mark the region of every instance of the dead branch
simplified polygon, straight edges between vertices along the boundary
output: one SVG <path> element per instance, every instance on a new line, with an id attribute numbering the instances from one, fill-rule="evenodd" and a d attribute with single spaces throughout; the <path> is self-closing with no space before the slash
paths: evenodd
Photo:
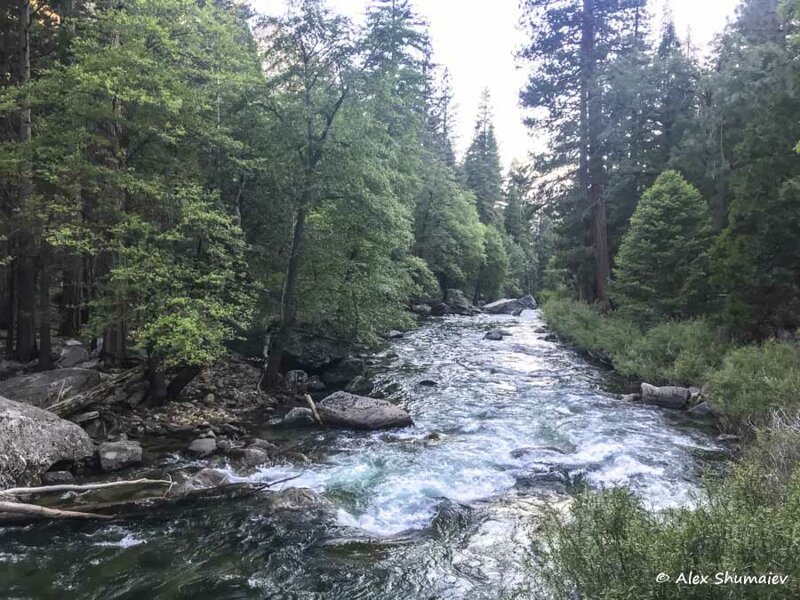
<path id="1" fill-rule="evenodd" d="M 38 505 L 18 503 L 14 502 L 0 501 L 0 513 L 17 514 L 32 516 L 51 519 L 109 519 L 113 517 L 107 515 L 56 509 L 43 507 Z"/>
<path id="2" fill-rule="evenodd" d="M 69 491 L 76 491 L 80 492 L 128 486 L 140 486 L 163 485 L 172 486 L 173 482 L 169 480 L 140 479 L 136 480 L 125 480 L 101 483 L 87 484 L 60 484 L 48 486 L 11 488 L 4 490 L 0 490 L 0 496 L 5 495 L 11 496 L 30 495 Z"/>
<path id="3" fill-rule="evenodd" d="M 323 424 L 321 417 L 318 412 L 315 404 L 313 400 L 309 394 L 305 394 L 304 397 L 312 413 L 314 419 L 319 425 Z"/>

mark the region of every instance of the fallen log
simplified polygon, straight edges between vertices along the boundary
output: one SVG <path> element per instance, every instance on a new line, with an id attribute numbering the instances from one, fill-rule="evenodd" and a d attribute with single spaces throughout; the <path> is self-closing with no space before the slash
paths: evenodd
<path id="1" fill-rule="evenodd" d="M 32 495 L 47 493 L 70 491 L 76 491 L 80 492 L 130 486 L 138 486 L 165 485 L 172 486 L 174 482 L 170 480 L 138 479 L 136 480 L 125 480 L 109 482 L 89 484 L 59 484 L 48 486 L 11 488 L 4 490 L 0 490 L 0 496 L 5 495 L 9 496 Z"/>
<path id="2" fill-rule="evenodd" d="M 108 515 L 57 509 L 53 508 L 48 508 L 36 505 L 4 501 L 0 501 L 0 513 L 17 514 L 52 519 L 111 519 L 112 517 Z"/>
<path id="3" fill-rule="evenodd" d="M 106 395 L 117 388 L 123 383 L 132 377 L 141 373 L 141 368 L 133 368 L 117 375 L 107 380 L 101 384 L 81 394 L 64 399 L 54 403 L 46 408 L 49 411 L 61 416 L 73 414 L 104 399 Z"/>
<path id="4" fill-rule="evenodd" d="M 314 419 L 318 424 L 322 425 L 323 423 L 322 419 L 319 413 L 318 413 L 316 405 L 313 400 L 309 394 L 305 394 L 304 397 L 308 406 L 312 413 Z"/>

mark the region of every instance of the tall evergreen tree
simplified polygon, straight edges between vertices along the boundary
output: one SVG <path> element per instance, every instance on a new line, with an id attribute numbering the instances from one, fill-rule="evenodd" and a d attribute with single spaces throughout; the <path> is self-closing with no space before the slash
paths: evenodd
<path id="1" fill-rule="evenodd" d="M 502 178 L 498 146 L 492 121 L 490 92 L 486 88 L 482 93 L 475 126 L 473 139 L 465 155 L 462 167 L 465 184 L 475 195 L 478 213 L 482 223 L 487 224 L 498 224 L 497 206 L 502 199 Z"/>

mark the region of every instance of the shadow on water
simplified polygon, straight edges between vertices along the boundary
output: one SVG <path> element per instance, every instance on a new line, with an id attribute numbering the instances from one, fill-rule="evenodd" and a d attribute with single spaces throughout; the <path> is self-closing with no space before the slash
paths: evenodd
<path id="1" fill-rule="evenodd" d="M 282 433 L 315 461 L 307 467 L 277 466 L 241 478 L 248 481 L 269 481 L 297 475 L 287 486 L 311 487 L 332 502 L 332 511 L 286 511 L 271 515 L 263 493 L 238 494 L 233 491 L 147 511 L 108 523 L 50 523 L 0 530 L 0 597 L 46 599 L 53 598 L 142 599 L 163 598 L 488 599 L 522 597 L 517 593 L 531 584 L 531 553 L 535 547 L 532 525 L 544 502 L 555 502 L 578 487 L 630 485 L 654 508 L 692 504 L 698 497 L 698 482 L 704 469 L 718 466 L 722 450 L 707 431 L 683 415 L 621 402 L 609 391 L 609 374 L 535 331 L 541 324 L 535 311 L 519 317 L 449 318 L 432 322 L 396 341 L 378 369 L 378 384 L 392 400 L 404 405 L 413 415 L 415 427 L 390 432 L 298 431 Z M 500 343 L 482 339 L 485 330 L 500 325 L 514 334 Z"/>

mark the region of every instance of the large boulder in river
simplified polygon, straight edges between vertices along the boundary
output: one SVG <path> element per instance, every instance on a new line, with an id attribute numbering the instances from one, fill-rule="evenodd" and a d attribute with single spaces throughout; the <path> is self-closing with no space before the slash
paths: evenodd
<path id="1" fill-rule="evenodd" d="M 0 396 L 39 407 L 45 408 L 62 398 L 73 396 L 84 392 L 101 383 L 101 376 L 97 370 L 77 368 L 67 368 L 21 375 L 9 379 L 0 383 Z"/>
<path id="2" fill-rule="evenodd" d="M 44 410 L 22 403 L 0 397 L 0 489 L 11 485 L 33 483 L 54 464 L 62 462 L 75 462 L 91 456 L 93 452 L 93 442 L 81 427 Z"/>
<path id="3" fill-rule="evenodd" d="M 646 404 L 672 409 L 685 409 L 691 397 L 691 392 L 689 388 L 674 386 L 667 386 L 659 387 L 646 383 L 642 383 L 641 388 L 642 402 Z"/>
<path id="4" fill-rule="evenodd" d="M 371 430 L 408 426 L 413 424 L 410 415 L 404 410 L 386 401 L 352 394 L 345 392 L 337 392 L 317 403 L 317 409 L 324 424 Z"/>
<path id="5" fill-rule="evenodd" d="M 123 440 L 114 442 L 107 442 L 100 445 L 98 452 L 101 467 L 103 471 L 108 472 L 119 470 L 129 466 L 138 464 L 142 462 L 142 448 L 138 441 Z"/>
<path id="6" fill-rule="evenodd" d="M 491 314 L 506 314 L 516 316 L 520 315 L 525 309 L 536 309 L 536 301 L 532 296 L 527 295 L 519 299 L 502 299 L 483 306 L 483 312 Z"/>

